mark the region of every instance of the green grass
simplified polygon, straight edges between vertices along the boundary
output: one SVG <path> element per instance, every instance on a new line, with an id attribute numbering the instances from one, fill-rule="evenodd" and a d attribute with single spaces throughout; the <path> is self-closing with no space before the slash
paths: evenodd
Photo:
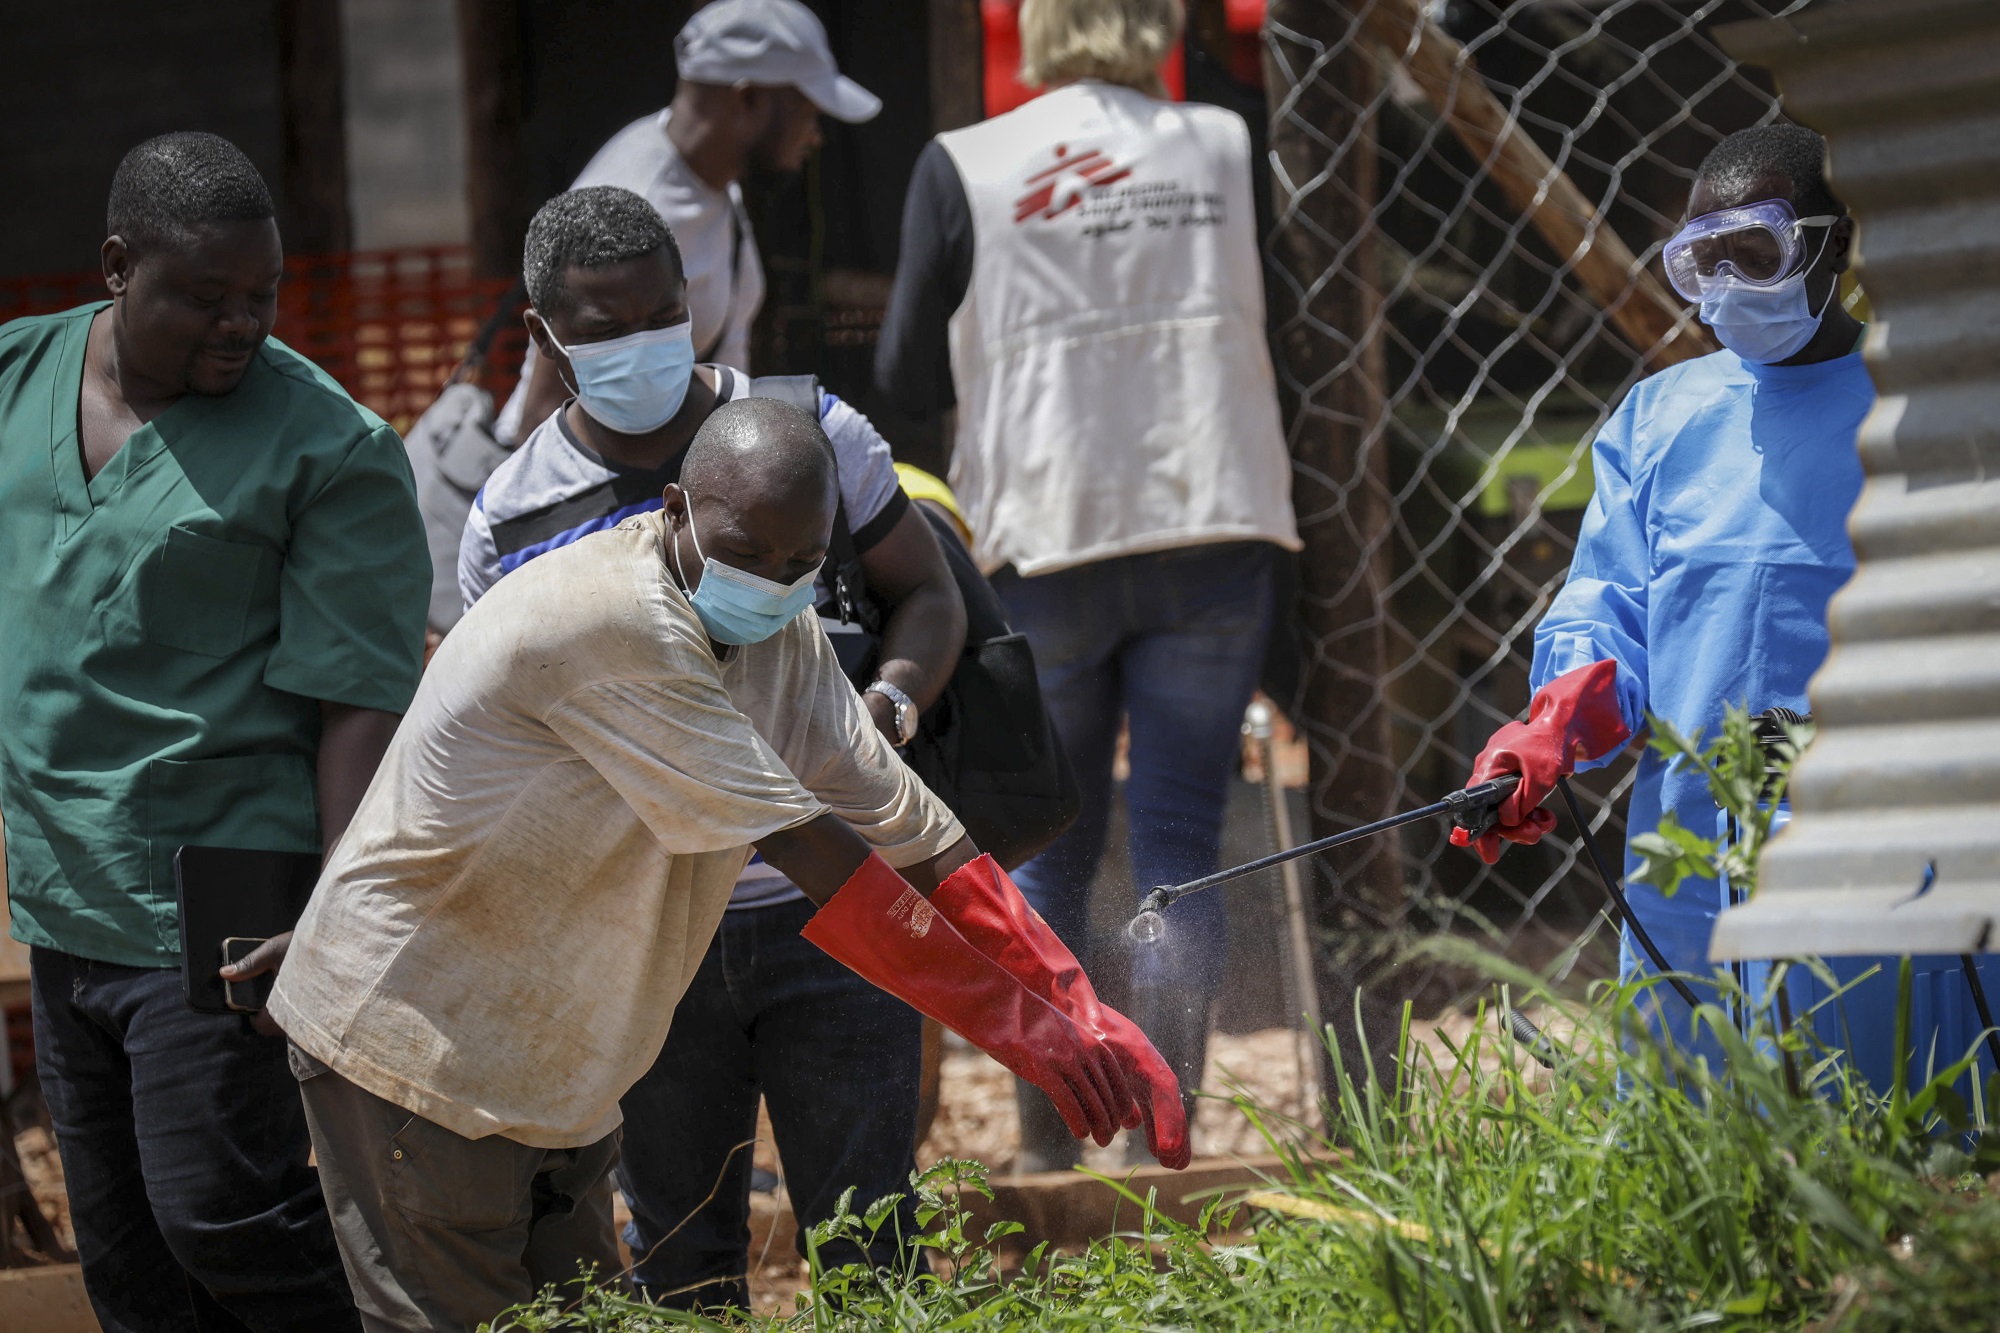
<path id="1" fill-rule="evenodd" d="M 1605 983 L 1567 1014 L 1575 1029 L 1547 1071 L 1488 1021 L 1460 1046 L 1434 1049 L 1404 1038 L 1398 1070 L 1342 1072 L 1327 1131 L 1292 1147 L 1302 1126 L 1266 1125 L 1289 1169 L 1269 1186 L 1276 1209 L 1218 1200 L 1202 1227 L 1179 1226 L 1131 1197 L 1132 1230 L 1069 1255 L 1037 1248 L 1004 1273 L 998 1257 L 1012 1227 L 973 1235 L 958 1192 L 983 1189 L 983 1167 L 948 1160 L 913 1180 L 937 1274 L 815 1268 L 816 1301 L 788 1317 L 723 1321 L 657 1311 L 600 1288 L 566 1315 L 554 1295 L 500 1323 L 525 1333 L 566 1327 L 629 1333 L 676 1327 L 776 1330 L 1247 1329 L 1483 1330 L 1542 1329 L 1974 1329 L 2000 1326 L 2000 1199 L 1980 1175 L 2000 1163 L 1965 1130 L 1983 1121 L 1988 1089 L 1965 1102 L 1950 1090 L 1968 1065 L 1951 1065 L 1926 1087 L 1871 1093 L 1796 1034 L 1781 1037 L 1766 1024 L 1745 1043 L 1715 1009 L 1709 1015 L 1729 1052 L 1729 1077 L 1645 1042 L 1621 1042 L 1649 998 L 1645 990 Z M 816 1229 L 816 1242 L 842 1230 L 865 1236 L 887 1215 L 887 1206 Z M 1506 975 L 1515 996 L 1562 1008 L 1531 976 Z M 1789 1092 L 1785 1055 L 1805 1086 Z"/>

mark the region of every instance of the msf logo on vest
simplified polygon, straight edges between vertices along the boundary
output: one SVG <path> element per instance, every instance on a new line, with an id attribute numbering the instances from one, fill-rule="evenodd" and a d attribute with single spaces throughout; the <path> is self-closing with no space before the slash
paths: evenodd
<path id="1" fill-rule="evenodd" d="M 1058 144 L 1053 147 L 1051 164 L 1033 172 L 1025 179 L 1026 192 L 1015 201 L 1014 222 L 1020 224 L 1032 219 L 1048 220 L 1058 217 L 1081 204 L 1089 193 L 1101 190 L 1130 176 L 1132 168 L 1121 165 L 1101 150 L 1094 148 L 1073 153 L 1068 145 Z"/>

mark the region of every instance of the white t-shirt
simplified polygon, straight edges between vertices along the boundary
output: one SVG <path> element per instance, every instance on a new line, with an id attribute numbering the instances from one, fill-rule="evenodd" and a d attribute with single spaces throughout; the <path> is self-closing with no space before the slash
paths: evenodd
<path id="1" fill-rule="evenodd" d="M 679 480 L 680 455 L 663 468 L 649 471 L 614 468 L 570 433 L 566 407 L 549 416 L 492 474 L 474 500 L 461 538 L 459 585 L 468 608 L 508 573 L 543 555 L 640 513 L 659 510 L 665 483 Z M 820 391 L 820 422 L 833 446 L 843 504 L 857 553 L 865 553 L 886 536 L 909 506 L 900 488 L 889 447 L 867 418 L 833 394 Z M 731 903 L 733 909 L 764 907 L 802 897 L 786 877 L 758 857 L 751 858 Z M 729 403 L 749 394 L 750 378 L 726 367 L 715 367 L 717 402 Z M 834 610 L 823 572 L 821 605 L 828 633 L 859 633 L 858 627 L 842 624 Z"/>
<path id="2" fill-rule="evenodd" d="M 748 370 L 749 332 L 765 295 L 765 279 L 754 235 L 743 207 L 740 188 L 734 182 L 724 191 L 716 190 L 686 165 L 666 133 L 670 108 L 634 121 L 608 140 L 574 181 L 571 188 L 615 184 L 651 201 L 673 233 L 682 261 L 697 358 Z M 526 386 L 538 356 L 531 343 L 520 382 L 495 421 L 496 438 L 509 442 L 519 441 L 531 423 L 523 422 Z"/>
<path id="3" fill-rule="evenodd" d="M 649 513 L 555 551 L 501 580 L 447 636 L 305 911 L 270 1004 L 271 1014 L 302 1049 L 360 1087 L 469 1138 L 498 1133 L 530 1146 L 556 1148 L 594 1143 L 620 1124 L 619 1098 L 655 1061 L 680 996 L 706 951 L 752 842 L 833 809 L 896 866 L 931 858 L 963 836 L 958 822 L 893 753 L 842 673 L 816 616 L 807 611 L 771 639 L 718 657 L 663 560 L 662 515 Z"/>

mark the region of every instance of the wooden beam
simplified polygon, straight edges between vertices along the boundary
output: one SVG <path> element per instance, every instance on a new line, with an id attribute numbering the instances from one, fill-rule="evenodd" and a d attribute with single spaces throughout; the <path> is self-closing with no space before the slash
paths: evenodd
<path id="1" fill-rule="evenodd" d="M 344 112 L 342 49 L 339 6 L 322 0 L 279 0 L 278 35 L 282 105 L 282 235 L 287 251 L 312 254 L 339 253 L 351 245 Z"/>
<path id="2" fill-rule="evenodd" d="M 940 133 L 975 123 L 984 117 L 983 82 L 983 32 L 979 0 L 928 0 L 929 44 L 929 84 L 932 133 Z"/>
<path id="3" fill-rule="evenodd" d="M 1396 59 L 1512 205 L 1530 220 L 1630 343 L 1655 370 L 1716 350 L 1710 336 L 1649 266 L 1644 266 L 1581 192 L 1492 94 L 1467 50 L 1422 13 L 1413 0 L 1375 0 L 1355 6 L 1362 29 Z"/>
<path id="4" fill-rule="evenodd" d="M 1316 837 L 1381 819 L 1398 808 L 1403 792 L 1395 760 L 1386 694 L 1388 590 L 1392 577 L 1392 498 L 1389 484 L 1384 352 L 1376 218 L 1379 150 L 1372 110 L 1379 76 L 1371 53 L 1349 40 L 1351 20 L 1342 6 L 1322 0 L 1271 0 L 1265 53 L 1275 226 L 1270 246 L 1274 342 L 1294 469 L 1292 498 L 1302 541 L 1296 605 L 1279 610 L 1302 623 L 1306 645 L 1296 714 L 1311 757 L 1310 816 Z M 1314 861 L 1315 981 L 1320 1005 L 1348 1070 L 1389 1070 L 1395 1057 L 1396 1020 L 1378 952 L 1401 931 L 1408 897 L 1396 838 L 1377 838 L 1355 843 Z M 1367 1049 L 1355 1029 L 1356 1002 L 1364 1006 Z M 1319 1087 L 1334 1087 L 1329 1064 L 1321 1062 Z"/>
<path id="5" fill-rule="evenodd" d="M 518 0 L 457 0 L 467 159 L 467 199 L 470 243 L 475 271 L 485 277 L 518 277 L 526 228 L 536 203 L 529 196 L 523 140 L 522 58 Z"/>
<path id="6" fill-rule="evenodd" d="M 1026 1230 L 1019 1240 L 1025 1247 L 1045 1240 L 1062 1247 L 1080 1246 L 1138 1226 L 1141 1209 L 1102 1181 L 1078 1170 L 995 1177 L 987 1181 L 995 1196 L 990 1201 L 969 1191 L 961 1197 L 981 1229 L 997 1221 L 1019 1221 Z M 1184 1170 L 1176 1171 L 1152 1164 L 1103 1173 L 1142 1199 L 1154 1194 L 1156 1213 L 1184 1225 L 1194 1225 L 1208 1202 L 1218 1194 L 1227 1196 L 1290 1179 L 1289 1160 L 1273 1154 L 1242 1158 L 1197 1158 Z"/>

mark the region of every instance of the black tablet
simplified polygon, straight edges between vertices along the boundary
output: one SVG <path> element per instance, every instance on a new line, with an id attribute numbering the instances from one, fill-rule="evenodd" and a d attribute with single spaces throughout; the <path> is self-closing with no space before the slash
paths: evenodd
<path id="1" fill-rule="evenodd" d="M 244 941 L 260 941 L 294 928 L 320 873 L 319 855 L 188 845 L 176 850 L 175 871 L 181 935 L 184 993 L 191 1009 L 209 1013 L 253 1012 L 261 1008 L 274 980 L 273 974 L 227 988 L 218 971 L 225 961 L 227 942 L 233 943 L 233 958 L 249 951 Z"/>

